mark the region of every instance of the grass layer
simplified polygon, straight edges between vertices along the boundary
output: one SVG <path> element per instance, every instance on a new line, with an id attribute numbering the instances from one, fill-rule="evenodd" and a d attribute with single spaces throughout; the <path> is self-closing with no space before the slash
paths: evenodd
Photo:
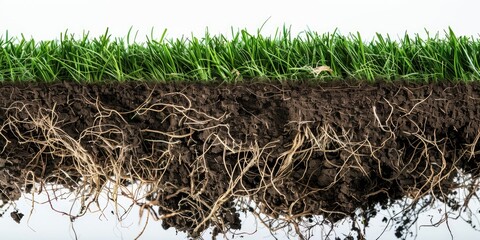
<path id="1" fill-rule="evenodd" d="M 211 36 L 208 32 L 201 38 L 196 37 L 175 39 L 166 39 L 166 30 L 159 39 L 148 38 L 145 43 L 131 42 L 130 31 L 125 39 L 114 38 L 106 31 L 104 35 L 92 39 L 86 34 L 79 38 L 67 33 L 61 35 L 59 40 L 37 42 L 33 39 L 9 37 L 7 32 L 0 40 L 0 81 L 47 81 L 68 80 L 80 82 L 95 82 L 114 79 L 119 81 L 136 80 L 152 80 L 159 81 L 182 80 L 208 81 L 212 80 L 233 81 L 244 79 L 267 79 L 271 80 L 300 79 L 314 79 L 333 80 L 337 79 L 386 80 L 403 79 L 415 81 L 436 81 L 440 80 L 467 81 L 480 79 L 480 40 L 473 37 L 460 36 L 458 38 L 450 28 L 446 33 L 446 37 L 442 38 L 438 35 L 421 38 L 418 34 L 412 37 L 406 34 L 402 39 L 397 41 L 379 34 L 370 42 L 364 41 L 359 33 L 344 36 L 336 32 L 322 34 L 312 31 L 307 31 L 293 37 L 289 29 L 283 28 L 271 37 L 262 36 L 259 31 L 256 36 L 244 30 L 233 32 L 231 36 Z M 321 71 L 321 66 L 328 66 L 332 71 Z"/>

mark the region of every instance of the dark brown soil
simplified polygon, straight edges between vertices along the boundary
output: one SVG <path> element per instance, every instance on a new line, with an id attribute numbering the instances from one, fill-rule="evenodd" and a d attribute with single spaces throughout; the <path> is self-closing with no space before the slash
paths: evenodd
<path id="1" fill-rule="evenodd" d="M 370 210 L 379 204 L 385 206 L 395 200 L 407 197 L 414 199 L 430 194 L 442 201 L 458 186 L 453 179 L 461 171 L 477 177 L 480 173 L 479 145 L 480 127 L 480 85 L 446 83 L 418 84 L 398 82 L 369 84 L 352 82 L 315 84 L 299 83 L 245 83 L 236 85 L 187 83 L 165 84 L 139 83 L 83 85 L 67 82 L 52 84 L 4 84 L 0 86 L 0 199 L 5 202 L 17 200 L 23 192 L 31 191 L 33 182 L 57 183 L 73 189 L 79 182 L 97 191 L 104 189 L 108 180 L 124 186 L 138 181 L 151 188 L 142 206 L 161 219 L 163 228 L 173 227 L 194 237 L 211 225 L 219 232 L 240 228 L 239 210 L 233 201 L 243 196 L 249 197 L 256 205 L 250 211 L 266 214 L 272 219 L 290 215 L 290 224 L 306 221 L 313 215 L 321 215 L 332 222 L 353 216 L 356 209 Z"/>

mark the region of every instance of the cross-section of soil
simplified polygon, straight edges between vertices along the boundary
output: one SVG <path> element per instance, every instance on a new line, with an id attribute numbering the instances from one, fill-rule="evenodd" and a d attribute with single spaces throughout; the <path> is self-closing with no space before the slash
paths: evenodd
<path id="1" fill-rule="evenodd" d="M 376 204 L 385 205 L 394 200 L 406 197 L 417 199 L 429 194 L 444 202 L 457 185 L 453 178 L 460 172 L 472 175 L 474 180 L 479 175 L 480 101 L 480 85 L 446 83 L 417 84 L 400 82 L 371 84 L 351 82 L 320 83 L 258 83 L 224 84 L 174 83 L 167 84 L 135 83 L 84 85 L 66 82 L 51 84 L 4 84 L 0 86 L 0 199 L 5 202 L 17 200 L 22 192 L 35 190 L 35 183 L 57 183 L 83 194 L 86 199 L 93 199 L 102 191 L 110 191 L 113 198 L 120 194 L 137 200 L 144 210 L 161 221 L 164 228 L 173 227 L 194 237 L 212 225 L 219 233 L 241 227 L 239 208 L 250 210 L 254 214 L 265 214 L 271 219 L 278 219 L 294 226 L 316 214 L 332 222 L 352 216 L 357 209 L 371 210 Z M 134 195 L 121 188 L 135 182 L 145 187 L 145 195 Z M 247 199 L 255 203 L 248 205 Z"/>

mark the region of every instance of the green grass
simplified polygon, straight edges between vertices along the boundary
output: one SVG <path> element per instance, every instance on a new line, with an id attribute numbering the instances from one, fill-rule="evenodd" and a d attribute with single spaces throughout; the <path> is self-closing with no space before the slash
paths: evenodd
<path id="1" fill-rule="evenodd" d="M 172 81 L 181 80 L 208 81 L 212 80 L 237 81 L 244 79 L 291 80 L 300 79 L 320 79 L 324 80 L 353 79 L 372 81 L 402 79 L 416 81 L 437 81 L 442 80 L 461 81 L 480 80 L 480 40 L 472 37 L 458 36 L 450 29 L 446 33 L 446 37 L 428 36 L 424 38 L 406 35 L 400 40 L 393 40 L 388 36 L 377 35 L 372 41 L 366 41 L 358 34 L 342 35 L 336 32 L 322 34 L 312 31 L 307 31 L 293 37 L 288 28 L 278 29 L 274 36 L 262 36 L 259 32 L 252 34 L 244 30 L 232 31 L 231 36 L 216 35 L 212 37 L 208 32 L 201 38 L 195 37 L 175 39 L 166 39 L 166 30 L 159 39 L 148 38 L 144 43 L 131 42 L 130 31 L 125 39 L 113 38 L 107 33 L 96 38 L 91 38 L 86 34 L 79 38 L 67 33 L 61 34 L 59 40 L 43 41 L 38 42 L 33 39 L 27 39 L 23 36 L 17 38 L 8 36 L 8 32 L 0 38 L 0 81 L 50 81 L 67 80 L 82 82 L 95 82 L 107 80 L 129 81 L 134 80 Z M 320 66 L 328 66 L 334 71 L 315 74 L 311 69 Z"/>

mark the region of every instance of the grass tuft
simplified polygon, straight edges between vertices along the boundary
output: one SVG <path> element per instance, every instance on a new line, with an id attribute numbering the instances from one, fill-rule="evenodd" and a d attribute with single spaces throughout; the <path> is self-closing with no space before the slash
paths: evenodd
<path id="1" fill-rule="evenodd" d="M 344 36 L 337 32 L 321 34 L 313 31 L 307 31 L 297 36 L 292 36 L 290 29 L 284 27 L 271 36 L 253 35 L 244 30 L 232 31 L 231 36 L 218 35 L 214 36 L 207 32 L 202 38 L 195 37 L 174 39 L 166 39 L 166 29 L 159 39 L 149 38 L 144 43 L 131 42 L 129 30 L 126 39 L 112 38 L 108 31 L 96 38 L 90 38 L 88 32 L 79 38 L 67 32 L 61 34 L 59 40 L 41 41 L 37 42 L 33 39 L 10 37 L 7 33 L 0 38 L 0 81 L 46 81 L 70 80 L 80 82 L 96 82 L 108 80 L 129 81 L 145 80 L 156 81 L 169 81 L 184 80 L 201 81 L 220 80 L 230 82 L 245 79 L 291 80 L 304 79 L 318 79 L 325 80 L 352 79 L 372 81 L 385 80 L 438 81 L 442 80 L 461 81 L 480 80 L 480 40 L 472 37 L 456 36 L 450 28 L 443 39 L 438 33 L 432 36 L 427 32 L 427 38 L 422 38 L 417 34 L 412 37 L 406 34 L 399 40 L 393 40 L 388 36 L 377 34 L 375 38 L 367 43 L 359 33 Z M 320 67 L 328 67 L 331 71 L 314 71 Z"/>

